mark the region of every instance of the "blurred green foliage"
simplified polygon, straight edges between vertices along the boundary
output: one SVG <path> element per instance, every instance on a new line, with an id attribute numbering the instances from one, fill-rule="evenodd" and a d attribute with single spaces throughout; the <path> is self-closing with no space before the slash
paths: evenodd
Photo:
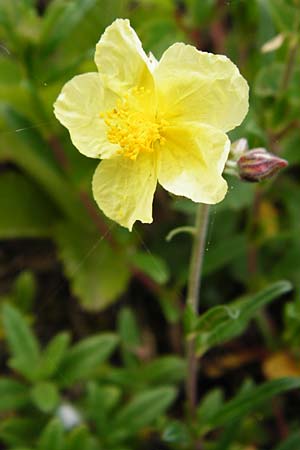
<path id="1" fill-rule="evenodd" d="M 299 390 L 295 392 L 298 404 L 293 404 L 293 395 L 269 402 L 281 392 L 299 388 L 300 280 L 300 190 L 299 175 L 300 153 L 300 0 L 136 0 L 0 0 L 0 291 L 2 307 L 1 343 L 3 374 L 0 378 L 0 440 L 4 448 L 15 450 L 72 450 L 195 449 L 201 437 L 204 450 L 299 450 Z M 145 48 L 159 58 L 167 47 L 178 40 L 190 43 L 202 50 L 226 54 L 237 64 L 250 86 L 250 111 L 244 123 L 231 133 L 231 140 L 246 137 L 251 148 L 264 147 L 289 161 L 289 167 L 275 179 L 256 185 L 228 177 L 229 191 L 225 200 L 211 209 L 204 273 L 202 304 L 203 315 L 198 319 L 187 312 L 185 318 L 187 336 L 196 335 L 199 354 L 204 354 L 199 382 L 201 397 L 196 419 L 191 420 L 185 409 L 182 389 L 185 372 L 183 354 L 182 308 L 187 276 L 191 237 L 188 233 L 174 235 L 170 243 L 164 239 L 174 228 L 192 226 L 195 208 L 188 200 L 172 197 L 159 190 L 155 198 L 153 226 L 139 225 L 130 233 L 107 220 L 96 207 L 91 195 L 91 178 L 97 161 L 83 157 L 73 146 L 66 131 L 53 117 L 52 105 L 65 82 L 76 74 L 95 70 L 93 59 L 95 45 L 104 30 L 117 17 L 129 17 Z M 295 376 L 280 380 L 265 370 L 266 361 L 279 352 L 287 354 Z M 68 413 L 74 422 L 70 427 L 67 422 Z M 216 358 L 217 365 L 212 376 L 212 364 Z M 291 366 L 282 370 L 291 375 Z M 231 359 L 222 365 L 227 354 Z"/>

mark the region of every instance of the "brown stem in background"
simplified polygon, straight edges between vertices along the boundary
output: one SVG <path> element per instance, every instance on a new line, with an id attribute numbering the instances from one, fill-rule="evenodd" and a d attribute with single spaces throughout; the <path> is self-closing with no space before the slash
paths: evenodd
<path id="1" fill-rule="evenodd" d="M 300 127 L 300 120 L 296 119 L 294 119 L 280 130 L 276 132 L 269 131 L 268 134 L 269 147 L 275 155 L 276 154 L 280 154 L 280 153 L 282 149 L 280 145 L 280 140 L 285 138 L 288 135 L 296 130 L 299 131 Z"/>
<path id="2" fill-rule="evenodd" d="M 278 428 L 278 433 L 282 441 L 286 439 L 288 437 L 289 433 L 289 429 L 284 416 L 280 403 L 275 397 L 272 402 L 273 413 L 275 417 L 277 426 Z"/>
<path id="3" fill-rule="evenodd" d="M 90 217 L 96 226 L 97 228 L 104 237 L 111 245 L 113 248 L 117 248 L 117 244 L 110 233 L 109 232 L 109 228 L 105 222 L 103 221 L 98 212 L 98 211 L 95 206 L 87 192 L 82 191 L 79 193 L 79 197 L 82 203 Z"/>
<path id="4" fill-rule="evenodd" d="M 110 233 L 110 229 L 106 223 L 102 219 L 100 213 L 88 194 L 85 192 L 79 192 L 79 198 L 82 204 L 86 210 L 91 219 L 94 223 L 101 234 L 110 244 L 116 250 L 119 246 L 118 244 Z M 70 164 L 63 147 L 56 136 L 52 136 L 48 139 L 48 143 L 53 152 L 55 158 L 60 167 L 66 172 L 70 170 Z M 131 267 L 132 273 L 136 279 L 140 282 L 152 293 L 156 296 L 160 291 L 161 287 L 145 274 L 141 271 L 135 267 Z"/>
<path id="5" fill-rule="evenodd" d="M 57 137 L 52 135 L 48 139 L 48 143 L 50 147 L 52 150 L 54 156 L 60 167 L 67 173 L 70 169 L 70 163 Z"/>
<path id="6" fill-rule="evenodd" d="M 226 28 L 224 23 L 226 7 L 226 2 L 223 0 L 218 0 L 216 6 L 218 10 L 218 15 L 217 20 L 213 21 L 210 26 L 210 34 L 213 46 L 213 51 L 221 54 L 225 53 L 225 46 L 226 34 L 229 32 Z"/>

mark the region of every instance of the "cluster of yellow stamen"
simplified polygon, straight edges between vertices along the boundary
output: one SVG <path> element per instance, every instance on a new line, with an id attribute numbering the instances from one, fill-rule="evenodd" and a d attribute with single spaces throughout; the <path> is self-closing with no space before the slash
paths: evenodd
<path id="1" fill-rule="evenodd" d="M 147 117 L 147 114 L 141 110 L 142 101 L 141 100 L 141 95 L 146 97 L 151 94 L 143 88 L 134 88 L 121 100 L 118 101 L 115 108 L 107 112 L 100 114 L 108 128 L 107 131 L 107 137 L 111 143 L 120 145 L 119 153 L 131 159 L 135 160 L 140 152 L 153 152 L 159 144 L 163 144 L 165 139 L 162 135 L 163 128 L 166 126 L 166 121 L 162 119 L 152 118 Z"/>

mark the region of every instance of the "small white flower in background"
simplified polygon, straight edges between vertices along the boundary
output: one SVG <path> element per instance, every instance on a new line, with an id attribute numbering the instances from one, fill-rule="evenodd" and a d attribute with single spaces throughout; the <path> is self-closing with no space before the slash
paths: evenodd
<path id="1" fill-rule="evenodd" d="M 80 424 L 82 421 L 81 415 L 79 413 L 72 405 L 68 404 L 63 404 L 58 408 L 57 413 L 57 415 L 66 429 L 70 429 Z"/>
<path id="2" fill-rule="evenodd" d="M 261 52 L 263 53 L 267 53 L 272 52 L 280 48 L 282 45 L 284 41 L 286 36 L 284 34 L 280 33 L 265 43 L 261 48 Z"/>

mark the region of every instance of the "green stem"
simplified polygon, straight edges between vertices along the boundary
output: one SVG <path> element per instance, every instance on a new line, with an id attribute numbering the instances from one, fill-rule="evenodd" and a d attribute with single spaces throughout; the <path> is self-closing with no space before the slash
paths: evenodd
<path id="1" fill-rule="evenodd" d="M 195 235 L 190 263 L 187 296 L 187 307 L 190 308 L 196 315 L 198 312 L 200 297 L 199 293 L 200 291 L 201 277 L 204 255 L 207 231 L 209 212 L 209 206 L 205 204 L 200 204 L 197 209 L 195 227 Z M 195 352 L 195 342 L 193 339 L 187 342 L 187 369 L 186 390 L 187 402 L 189 411 L 192 417 L 194 414 L 197 402 L 197 378 L 198 364 Z"/>
<path id="2" fill-rule="evenodd" d="M 299 47 L 299 42 L 298 37 L 294 37 L 294 39 L 290 46 L 290 48 L 287 61 L 285 68 L 285 69 L 281 83 L 281 88 L 280 92 L 281 94 L 285 92 L 288 87 L 293 74 L 296 62 L 297 54 Z"/>
<path id="3" fill-rule="evenodd" d="M 300 25 L 300 15 L 298 10 L 296 18 L 295 24 L 290 43 L 290 47 L 289 50 L 286 64 L 285 69 L 281 83 L 279 94 L 280 95 L 284 94 L 288 87 L 293 75 L 294 70 L 296 66 L 297 55 L 299 48 L 299 36 L 298 36 Z"/>

